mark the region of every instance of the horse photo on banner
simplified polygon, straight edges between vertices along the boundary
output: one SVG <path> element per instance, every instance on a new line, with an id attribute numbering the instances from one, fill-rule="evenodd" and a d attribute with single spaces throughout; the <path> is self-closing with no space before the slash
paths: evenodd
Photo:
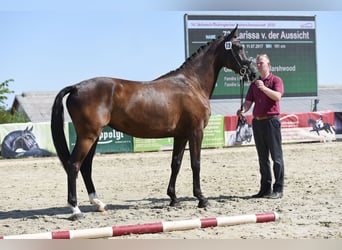
<path id="1" fill-rule="evenodd" d="M 252 115 L 248 115 L 243 118 L 242 122 L 238 122 L 238 117 L 236 116 L 225 116 L 224 119 L 224 130 L 225 142 L 225 146 L 234 146 L 249 145 L 253 145 L 254 143 L 252 125 Z"/>
<path id="2" fill-rule="evenodd" d="M 49 128 L 49 123 L 34 124 L 32 123 L 19 123 L 15 124 L 4 124 L 0 126 L 1 152 L 1 156 L 5 158 L 31 157 L 35 157 L 52 156 L 55 151 L 52 142 L 51 134 Z"/>
<path id="3" fill-rule="evenodd" d="M 325 112 L 319 112 L 297 113 L 284 113 L 280 115 L 280 119 L 282 126 L 282 132 L 283 142 L 302 142 L 325 141 L 331 141 L 336 140 L 336 136 L 334 118 L 334 112 L 327 111 Z"/>

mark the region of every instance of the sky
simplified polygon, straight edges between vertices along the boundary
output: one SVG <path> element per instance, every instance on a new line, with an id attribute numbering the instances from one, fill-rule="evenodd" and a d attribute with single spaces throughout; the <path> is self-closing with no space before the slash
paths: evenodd
<path id="1" fill-rule="evenodd" d="M 318 85 L 342 85 L 342 81 L 339 77 L 339 61 L 342 57 L 341 47 L 342 33 L 340 26 L 342 19 L 342 0 L 325 0 L 324 4 L 309 0 L 296 1 L 291 0 L 276 5 L 270 0 L 246 0 L 230 6 L 228 1 L 181 0 L 165 1 L 158 0 L 122 1 L 51 1 L 35 0 L 31 1 L 3 0 L 0 9 L 0 82 L 10 79 L 15 79 L 8 87 L 16 93 L 8 95 L 7 108 L 11 106 L 15 96 L 27 91 L 57 91 L 68 85 L 77 83 L 83 80 L 98 76 L 105 76 L 144 81 L 153 79 L 179 67 L 185 60 L 184 14 L 241 15 L 275 15 L 316 16 L 316 28 Z"/>

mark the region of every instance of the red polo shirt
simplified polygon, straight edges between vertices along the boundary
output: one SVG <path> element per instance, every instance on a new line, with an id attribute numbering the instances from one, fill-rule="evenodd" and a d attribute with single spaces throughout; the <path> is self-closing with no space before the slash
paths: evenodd
<path id="1" fill-rule="evenodd" d="M 280 106 L 279 101 L 275 101 L 270 98 L 264 93 L 256 86 L 255 81 L 253 81 L 249 88 L 245 99 L 254 103 L 253 115 L 254 117 L 258 116 L 259 117 L 271 115 L 276 115 L 280 114 Z M 264 83 L 265 86 L 275 91 L 280 92 L 283 96 L 284 90 L 283 82 L 281 78 L 270 73 L 267 78 L 263 80 Z M 262 80 L 260 77 L 259 76 L 259 80 Z"/>

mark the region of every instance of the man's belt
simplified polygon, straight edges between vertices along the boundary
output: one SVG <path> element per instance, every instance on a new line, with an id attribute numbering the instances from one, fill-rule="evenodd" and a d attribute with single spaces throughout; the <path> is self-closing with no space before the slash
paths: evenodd
<path id="1" fill-rule="evenodd" d="M 253 117 L 257 120 L 265 120 L 273 118 L 278 117 L 277 115 L 270 115 L 266 116 L 259 116 Z"/>

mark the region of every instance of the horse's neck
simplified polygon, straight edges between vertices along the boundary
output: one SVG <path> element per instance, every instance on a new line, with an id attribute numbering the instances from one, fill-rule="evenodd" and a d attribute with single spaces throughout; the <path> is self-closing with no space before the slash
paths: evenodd
<path id="1" fill-rule="evenodd" d="M 13 150 L 17 150 L 19 148 L 23 148 L 24 143 L 23 142 L 22 138 L 17 138 L 12 142 L 11 147 Z"/>
<path id="2" fill-rule="evenodd" d="M 195 87 L 203 90 L 205 97 L 206 95 L 209 99 L 211 96 L 220 71 L 223 66 L 221 62 L 219 62 L 219 58 L 216 51 L 220 42 L 221 41 L 214 41 L 211 45 L 198 52 L 186 61 L 181 67 L 174 71 L 172 71 L 154 80 L 173 77 L 177 76 L 182 75 L 182 77 L 191 78 L 188 82 L 190 84 L 196 85 Z"/>
<path id="3" fill-rule="evenodd" d="M 184 70 L 191 70 L 192 72 L 191 77 L 197 79 L 197 81 L 191 81 L 195 83 L 193 84 L 198 84 L 200 88 L 204 91 L 206 96 L 210 97 L 212 93 L 219 74 L 220 70 L 223 67 L 216 62 L 217 56 L 214 52 L 208 51 L 214 49 L 209 47 L 207 52 L 203 52 L 196 57 L 191 60 L 186 66 L 185 64 Z"/>

